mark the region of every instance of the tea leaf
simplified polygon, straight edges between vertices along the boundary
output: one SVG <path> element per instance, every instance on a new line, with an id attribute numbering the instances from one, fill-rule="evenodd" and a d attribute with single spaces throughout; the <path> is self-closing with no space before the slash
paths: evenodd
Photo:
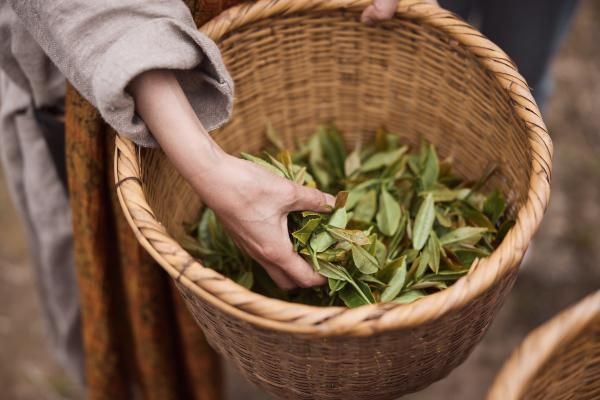
<path id="1" fill-rule="evenodd" d="M 418 265 L 414 275 L 414 278 L 418 280 L 424 275 L 427 269 L 427 267 L 430 263 L 431 254 L 427 251 L 427 247 L 421 254 L 420 256 Z"/>
<path id="2" fill-rule="evenodd" d="M 333 278 L 328 278 L 328 285 L 330 289 L 330 293 L 329 291 L 330 296 L 339 291 L 345 287 L 347 283 L 347 281 L 332 279 Z"/>
<path id="3" fill-rule="evenodd" d="M 346 157 L 346 153 L 344 144 L 339 133 L 335 128 L 330 126 L 326 127 L 319 127 L 318 133 L 323 154 L 339 178 L 344 176 L 344 165 Z"/>
<path id="4" fill-rule="evenodd" d="M 362 172 L 369 172 L 377 170 L 390 165 L 397 161 L 407 150 L 406 146 L 401 148 L 389 151 L 379 152 L 375 153 L 368 158 L 361 166 L 359 170 Z"/>
<path id="5" fill-rule="evenodd" d="M 452 223 L 451 219 L 437 207 L 435 212 L 437 223 L 446 228 L 451 228 L 453 224 Z"/>
<path id="6" fill-rule="evenodd" d="M 256 157 L 246 153 L 240 153 L 241 157 L 246 160 L 254 163 L 281 177 L 285 178 L 286 176 L 284 172 L 278 168 L 274 166 L 268 162 L 258 157 Z"/>
<path id="7" fill-rule="evenodd" d="M 417 289 L 426 289 L 430 288 L 443 289 L 447 288 L 447 286 L 444 282 L 434 281 L 422 281 L 415 284 L 410 287 L 412 290 Z"/>
<path id="8" fill-rule="evenodd" d="M 421 180 L 422 186 L 424 190 L 428 190 L 432 188 L 437 181 L 439 176 L 439 161 L 434 147 L 430 144 L 427 145 L 426 156 L 424 162 L 423 170 L 421 176 Z"/>
<path id="9" fill-rule="evenodd" d="M 398 203 L 390 194 L 386 189 L 382 187 L 379 199 L 379 207 L 376 218 L 378 228 L 385 236 L 392 236 L 398 228 L 401 215 L 400 205 Z"/>
<path id="10" fill-rule="evenodd" d="M 348 177 L 350 176 L 360 169 L 361 165 L 360 151 L 360 147 L 357 147 L 349 154 L 344 163 L 344 171 L 346 176 Z"/>
<path id="11" fill-rule="evenodd" d="M 355 189 L 350 190 L 346 202 L 345 208 L 349 211 L 354 209 L 357 204 L 364 194 L 364 191 L 359 189 L 353 188 Z"/>
<path id="12" fill-rule="evenodd" d="M 237 283 L 247 289 L 251 289 L 253 285 L 254 280 L 252 271 L 241 271 L 236 280 Z"/>
<path id="13" fill-rule="evenodd" d="M 352 257 L 355 265 L 359 271 L 365 274 L 372 274 L 378 271 L 379 265 L 377 259 L 363 248 L 355 245 L 352 245 Z"/>
<path id="14" fill-rule="evenodd" d="M 392 277 L 389 282 L 388 287 L 382 292 L 381 297 L 381 302 L 387 302 L 391 301 L 396 298 L 401 291 L 404 285 L 406 279 L 407 271 L 406 263 L 406 259 L 407 258 L 403 257 L 399 267 L 394 270 Z"/>
<path id="15" fill-rule="evenodd" d="M 272 165 L 273 165 L 283 173 L 285 178 L 292 180 L 293 180 L 293 176 L 290 173 L 285 165 L 281 162 L 271 155 L 267 153 L 268 154 L 266 154 L 270 161 Z"/>
<path id="16" fill-rule="evenodd" d="M 485 201 L 483 211 L 489 218 L 492 224 L 495 224 L 505 211 L 506 205 L 504 198 L 498 190 L 494 190 L 490 195 Z"/>
<path id="17" fill-rule="evenodd" d="M 285 149 L 285 147 L 279 135 L 270 122 L 267 123 L 266 134 L 267 138 L 271 144 L 275 146 L 277 150 L 281 150 Z"/>
<path id="18" fill-rule="evenodd" d="M 322 219 L 318 218 L 314 218 L 308 220 L 301 228 L 291 234 L 303 244 L 307 244 L 313 232 L 320 223 Z"/>
<path id="19" fill-rule="evenodd" d="M 483 234 L 489 230 L 487 228 L 471 227 L 460 227 L 444 235 L 440 239 L 440 243 L 443 247 L 453 243 L 464 242 L 473 242 L 475 243 L 480 240 Z"/>
<path id="20" fill-rule="evenodd" d="M 502 241 L 508 232 L 514 225 L 514 221 L 508 220 L 506 221 L 500 225 L 495 241 L 494 240 L 495 245 L 499 245 Z"/>
<path id="21" fill-rule="evenodd" d="M 425 281 L 448 281 L 452 282 L 457 280 L 466 275 L 469 270 L 465 269 L 466 270 L 454 271 L 442 271 L 438 273 L 430 274 L 424 276 L 423 279 Z"/>
<path id="22" fill-rule="evenodd" d="M 338 228 L 345 228 L 347 224 L 347 213 L 345 209 L 346 208 L 338 208 L 332 213 L 330 218 L 328 222 L 328 225 Z"/>
<path id="23" fill-rule="evenodd" d="M 317 253 L 321 253 L 334 244 L 336 241 L 328 232 L 324 231 L 312 236 L 309 243 L 312 250 L 313 250 Z"/>
<path id="24" fill-rule="evenodd" d="M 347 307 L 352 308 L 358 307 L 364 305 L 376 303 L 369 286 L 360 281 L 356 281 L 353 286 L 345 286 L 339 293 L 340 298 L 342 299 Z"/>
<path id="25" fill-rule="evenodd" d="M 392 300 L 393 303 L 403 304 L 407 304 L 412 302 L 420 298 L 425 297 L 425 293 L 419 290 L 410 290 L 403 293 L 399 296 Z"/>
<path id="26" fill-rule="evenodd" d="M 374 251 L 371 252 L 372 255 L 374 255 L 378 262 L 379 267 L 380 266 L 384 265 L 387 257 L 387 249 L 385 245 L 381 240 L 377 239 L 374 243 Z"/>
<path id="27" fill-rule="evenodd" d="M 465 219 L 467 221 L 471 224 L 476 226 L 488 228 L 486 229 L 490 230 L 494 230 L 494 227 L 492 223 L 485 214 L 481 212 L 469 205 L 465 203 L 459 207 L 460 211 Z"/>
<path id="28" fill-rule="evenodd" d="M 362 275 L 359 279 L 364 282 L 367 283 L 382 287 L 386 287 L 388 285 L 387 284 L 376 278 L 372 275 Z"/>
<path id="29" fill-rule="evenodd" d="M 376 212 L 377 206 L 377 194 L 375 190 L 370 190 L 363 194 L 356 204 L 354 210 L 354 214 L 353 218 L 354 220 L 366 223 L 370 223 L 374 216 Z"/>
<path id="30" fill-rule="evenodd" d="M 432 231 L 430 235 L 429 239 L 427 243 L 428 261 L 429 265 L 433 272 L 437 274 L 439 272 L 440 260 L 440 253 L 442 250 L 440 242 L 435 232 L 436 231 Z"/>
<path id="31" fill-rule="evenodd" d="M 303 185 L 307 176 L 306 167 L 302 167 L 297 169 L 293 169 L 294 181 L 294 182 L 298 184 Z"/>
<path id="32" fill-rule="evenodd" d="M 366 245 L 370 243 L 368 236 L 364 232 L 359 230 L 355 230 L 343 229 L 327 226 L 325 228 L 328 233 L 336 239 L 345 241 L 359 245 Z"/>
<path id="33" fill-rule="evenodd" d="M 349 195 L 349 191 L 340 191 L 336 196 L 335 200 L 335 204 L 334 209 L 344 208 L 347 201 Z"/>
<path id="34" fill-rule="evenodd" d="M 435 209 L 433 197 L 431 194 L 427 194 L 418 211 L 415 220 L 413 230 L 413 236 L 412 240 L 414 249 L 418 250 L 422 249 L 426 242 L 432 229 L 435 216 Z"/>
<path id="35" fill-rule="evenodd" d="M 320 265 L 319 273 L 327 278 L 349 282 L 353 280 L 352 278 L 344 268 L 336 264 L 328 262 L 321 262 Z"/>

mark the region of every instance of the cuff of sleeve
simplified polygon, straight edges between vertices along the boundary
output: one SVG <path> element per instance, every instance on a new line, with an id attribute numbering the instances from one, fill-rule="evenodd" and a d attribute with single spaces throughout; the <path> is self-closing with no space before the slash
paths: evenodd
<path id="1" fill-rule="evenodd" d="M 125 90 L 130 81 L 143 72 L 156 69 L 169 69 L 174 71 L 191 104 L 203 125 L 209 130 L 217 129 L 228 120 L 232 111 L 234 85 L 223 63 L 218 49 L 214 42 L 195 29 L 171 18 L 158 18 L 130 30 L 108 48 L 96 69 L 92 83 L 94 101 L 104 119 L 120 134 L 145 147 L 154 147 L 158 145 L 144 123 L 136 114 L 133 99 Z"/>

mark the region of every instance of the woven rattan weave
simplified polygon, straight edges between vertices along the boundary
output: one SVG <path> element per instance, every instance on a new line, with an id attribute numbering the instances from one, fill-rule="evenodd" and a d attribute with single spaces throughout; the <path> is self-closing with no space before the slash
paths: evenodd
<path id="1" fill-rule="evenodd" d="M 555 317 L 528 335 L 504 366 L 488 395 L 488 400 L 591 400 L 600 398 L 600 291 L 597 291 Z"/>

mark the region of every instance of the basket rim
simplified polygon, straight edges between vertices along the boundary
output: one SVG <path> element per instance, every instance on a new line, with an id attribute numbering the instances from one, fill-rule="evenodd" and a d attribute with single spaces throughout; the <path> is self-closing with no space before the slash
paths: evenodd
<path id="1" fill-rule="evenodd" d="M 235 317 L 264 328 L 313 336 L 351 335 L 360 336 L 396 329 L 412 327 L 437 319 L 451 311 L 465 306 L 517 268 L 531 238 L 538 227 L 549 201 L 551 172 L 552 144 L 539 110 L 526 83 L 508 56 L 498 47 L 469 25 L 451 13 L 421 0 L 404 0 L 399 3 L 396 16 L 413 19 L 441 30 L 476 56 L 484 67 L 492 73 L 510 98 L 517 118 L 526 127 L 531 153 L 531 169 L 527 201 L 518 211 L 514 226 L 497 249 L 487 258 L 478 260 L 467 275 L 448 288 L 408 304 L 381 303 L 350 309 L 342 307 L 319 307 L 281 301 L 252 292 L 193 259 L 166 231 L 164 227 L 156 218 L 144 195 L 139 154 L 134 143 L 120 136 L 116 138 L 114 166 L 117 195 L 123 211 L 139 242 L 172 277 L 203 299 L 219 309 Z M 199 29 L 216 42 L 229 32 L 263 19 L 299 12 L 343 10 L 360 11 L 370 4 L 370 0 L 260 0 L 254 3 L 247 3 L 229 9 Z"/>
<path id="2" fill-rule="evenodd" d="M 500 372 L 496 377 L 487 397 L 487 400 L 501 400 L 520 399 L 528 383 L 538 371 L 555 353 L 561 349 L 561 345 L 573 339 L 588 328 L 591 323 L 600 318 L 600 290 L 597 290 L 575 304 L 562 311 L 551 319 L 528 334 L 521 344 L 517 347 L 503 366 Z"/>

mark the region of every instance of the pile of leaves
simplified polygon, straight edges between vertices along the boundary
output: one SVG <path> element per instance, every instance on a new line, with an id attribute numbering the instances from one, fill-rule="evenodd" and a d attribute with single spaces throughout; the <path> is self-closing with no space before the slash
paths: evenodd
<path id="1" fill-rule="evenodd" d="M 315 305 L 344 305 L 351 307 L 380 302 L 408 303 L 434 292 L 444 289 L 466 274 L 476 259 L 488 256 L 501 241 L 514 222 L 504 218 L 506 203 L 499 190 L 485 196 L 479 191 L 496 168 L 488 168 L 477 182 L 466 182 L 453 175 L 449 161 L 440 161 L 433 145 L 423 141 L 418 152 L 409 152 L 408 146 L 400 144 L 399 136 L 380 129 L 370 142 L 358 145 L 348 154 L 339 131 L 334 126 L 321 126 L 306 144 L 299 144 L 296 152 L 286 151 L 271 127 L 266 130 L 278 153 L 274 156 L 267 152 L 261 157 L 242 153 L 242 157 L 259 165 L 284 178 L 337 195 L 335 207 L 330 214 L 305 211 L 290 213 L 288 220 L 294 249 L 328 280 L 328 284 L 322 287 L 295 290 L 287 292 L 280 290 L 258 264 L 236 246 L 223 229 L 210 208 L 204 211 L 199 222 L 187 228 L 190 236 L 183 244 L 189 252 L 200 259 L 203 263 L 250 289 L 276 298 Z"/>

